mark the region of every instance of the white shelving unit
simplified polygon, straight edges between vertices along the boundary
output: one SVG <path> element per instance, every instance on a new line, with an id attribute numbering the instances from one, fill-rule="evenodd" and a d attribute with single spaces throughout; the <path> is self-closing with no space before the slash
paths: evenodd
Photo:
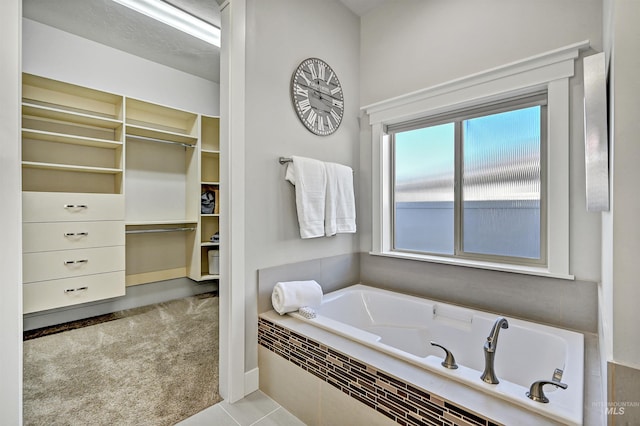
<path id="1" fill-rule="evenodd" d="M 23 206 L 23 312 L 28 313 L 125 295 L 125 255 L 123 171 L 123 97 L 31 75 L 23 74 L 22 130 Z"/>
<path id="2" fill-rule="evenodd" d="M 24 73 L 22 115 L 23 191 L 61 192 L 122 193 L 123 163 L 123 97 L 31 75 Z"/>
<path id="3" fill-rule="evenodd" d="M 220 162 L 219 119 L 166 106 L 31 75 L 23 74 L 23 115 L 22 146 L 25 280 L 24 287 L 25 312 L 32 312 L 123 295 L 127 286 L 184 277 L 199 281 L 220 279 L 219 274 L 210 274 L 207 252 L 220 246 L 209 239 L 219 230 L 218 210 L 202 215 L 200 197 L 203 191 L 211 190 L 220 195 L 219 166 Z"/>

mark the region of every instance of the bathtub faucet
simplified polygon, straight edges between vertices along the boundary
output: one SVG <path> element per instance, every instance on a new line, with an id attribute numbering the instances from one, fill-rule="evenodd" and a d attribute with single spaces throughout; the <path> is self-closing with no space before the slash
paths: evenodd
<path id="1" fill-rule="evenodd" d="M 500 329 L 506 329 L 509 327 L 507 319 L 503 317 L 498 317 L 495 322 L 488 337 L 484 345 L 485 367 L 481 379 L 485 382 L 491 384 L 498 384 L 499 382 L 494 369 L 495 352 L 497 348 L 498 338 Z"/>

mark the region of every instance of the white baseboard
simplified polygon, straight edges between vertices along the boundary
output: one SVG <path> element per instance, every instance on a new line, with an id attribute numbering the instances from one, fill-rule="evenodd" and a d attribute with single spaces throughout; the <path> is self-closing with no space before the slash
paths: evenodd
<path id="1" fill-rule="evenodd" d="M 245 373 L 244 380 L 244 386 L 245 396 L 259 389 L 259 370 L 257 367 Z"/>

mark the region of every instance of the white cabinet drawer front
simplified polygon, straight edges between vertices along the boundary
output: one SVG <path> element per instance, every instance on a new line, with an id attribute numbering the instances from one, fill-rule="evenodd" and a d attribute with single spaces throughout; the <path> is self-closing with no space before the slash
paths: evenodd
<path id="1" fill-rule="evenodd" d="M 124 220 L 124 195 L 116 194 L 65 193 L 45 192 L 23 192 L 23 222 L 42 222 L 75 221 L 114 220 Z"/>
<path id="2" fill-rule="evenodd" d="M 125 269 L 125 247 L 121 246 L 110 247 L 31 253 L 23 253 L 23 282 L 25 283 L 64 278 L 123 270 Z"/>
<path id="3" fill-rule="evenodd" d="M 88 302 L 125 295 L 125 271 L 114 272 L 80 277 L 25 284 L 23 286 L 23 313 L 28 313 Z"/>
<path id="4" fill-rule="evenodd" d="M 23 224 L 23 253 L 100 247 L 125 245 L 125 226 L 123 221 L 96 221 L 94 222 L 62 222 L 40 223 L 35 222 Z"/>

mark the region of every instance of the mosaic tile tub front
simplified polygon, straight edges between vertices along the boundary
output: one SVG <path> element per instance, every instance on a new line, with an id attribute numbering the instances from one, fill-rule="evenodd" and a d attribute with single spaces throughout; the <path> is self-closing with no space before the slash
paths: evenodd
<path id="1" fill-rule="evenodd" d="M 500 424 L 479 414 L 471 412 L 459 405 L 402 381 L 379 369 L 373 367 L 325 345 L 272 322 L 264 318 L 259 318 L 258 331 L 258 342 L 262 346 L 338 389 L 344 393 L 386 416 L 401 425 L 476 426 L 496 426 Z"/>

